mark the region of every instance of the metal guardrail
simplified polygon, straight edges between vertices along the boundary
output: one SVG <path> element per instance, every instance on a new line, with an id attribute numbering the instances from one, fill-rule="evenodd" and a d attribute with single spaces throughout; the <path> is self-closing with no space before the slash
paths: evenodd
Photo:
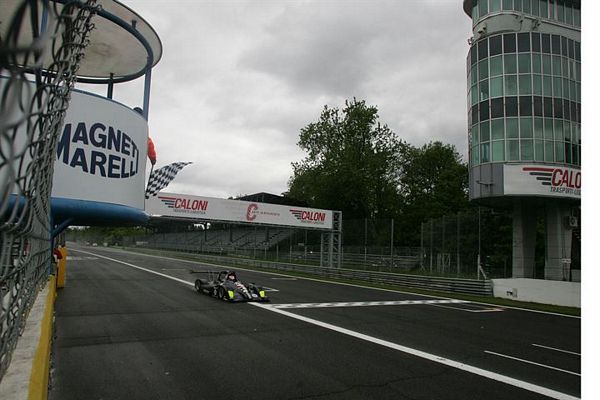
<path id="1" fill-rule="evenodd" d="M 342 268 L 334 268 L 288 263 L 213 255 L 185 253 L 198 260 L 219 263 L 224 263 L 228 265 L 243 267 L 245 266 L 271 270 L 299 272 L 312 274 L 329 278 L 338 279 L 357 280 L 381 284 L 388 284 L 420 289 L 484 296 L 493 296 L 492 280 L 483 280 L 429 276 L 358 270 Z"/>

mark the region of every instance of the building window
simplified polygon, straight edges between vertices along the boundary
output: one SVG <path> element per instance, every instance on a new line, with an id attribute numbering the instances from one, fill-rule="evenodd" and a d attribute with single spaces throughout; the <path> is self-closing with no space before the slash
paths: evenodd
<path id="1" fill-rule="evenodd" d="M 533 119 L 531 118 L 520 118 L 520 137 L 521 139 L 526 138 L 532 138 L 533 136 Z"/>
<path id="2" fill-rule="evenodd" d="M 550 35 L 548 34 L 543 33 L 541 36 L 542 42 L 542 52 L 546 54 L 550 54 L 551 52 L 550 39 Z"/>
<path id="3" fill-rule="evenodd" d="M 541 118 L 534 118 L 534 137 L 537 139 L 543 139 L 544 135 L 543 126 L 543 119 Z"/>
<path id="4" fill-rule="evenodd" d="M 488 61 L 489 60 L 485 59 L 480 62 L 479 63 L 479 79 L 483 80 L 489 77 L 488 62 Z"/>
<path id="5" fill-rule="evenodd" d="M 537 53 L 533 53 L 535 54 L 532 54 L 532 72 L 540 74 L 542 73 L 542 66 L 541 55 Z"/>
<path id="6" fill-rule="evenodd" d="M 506 137 L 509 138 L 519 138 L 519 131 L 518 118 L 507 118 L 506 121 Z"/>
<path id="7" fill-rule="evenodd" d="M 479 13 L 480 17 L 481 17 L 485 16 L 488 12 L 488 0 L 479 0 Z"/>
<path id="8" fill-rule="evenodd" d="M 521 155 L 520 159 L 524 161 L 530 161 L 534 159 L 533 154 L 533 140 L 521 140 Z"/>
<path id="9" fill-rule="evenodd" d="M 481 123 L 479 128 L 480 138 L 480 142 L 482 143 L 489 142 L 490 138 L 490 123 L 487 121 Z"/>
<path id="10" fill-rule="evenodd" d="M 551 50 L 552 54 L 559 55 L 561 54 L 560 43 L 560 36 L 556 35 L 551 35 Z"/>
<path id="11" fill-rule="evenodd" d="M 490 76 L 495 76 L 502 75 L 503 71 L 503 59 L 502 55 L 498 55 L 500 56 L 491 57 L 489 60 Z"/>
<path id="12" fill-rule="evenodd" d="M 502 54 L 502 37 L 501 35 L 497 35 L 489 38 L 489 55 L 490 57 L 495 55 Z"/>
<path id="13" fill-rule="evenodd" d="M 543 100 L 541 96 L 534 96 L 533 100 L 533 115 L 535 116 L 542 117 L 543 115 Z"/>
<path id="14" fill-rule="evenodd" d="M 510 161 L 518 161 L 519 159 L 519 141 L 517 140 L 508 140 L 507 143 L 507 160 Z"/>
<path id="15" fill-rule="evenodd" d="M 501 118 L 492 120 L 491 125 L 491 136 L 492 140 L 495 140 L 504 139 L 504 119 Z"/>
<path id="16" fill-rule="evenodd" d="M 532 100 L 531 96 L 520 96 L 519 99 L 519 112 L 520 116 L 531 116 L 532 114 Z"/>
<path id="17" fill-rule="evenodd" d="M 580 44 L 564 36 L 535 33 L 500 34 L 488 37 L 472 45 L 467 60 L 467 75 L 469 84 L 468 97 L 472 105 L 469 116 L 471 126 L 470 143 L 470 161 L 475 165 L 490 162 L 518 161 L 561 162 L 575 165 L 579 162 L 578 123 L 580 116 L 580 63 L 576 59 L 580 54 Z M 512 6 L 532 7 L 531 12 L 544 7 L 541 1 L 512 2 Z"/>
<path id="18" fill-rule="evenodd" d="M 507 74 L 517 73 L 517 62 L 516 55 L 512 54 L 505 54 L 504 57 L 504 72 Z"/>
<path id="19" fill-rule="evenodd" d="M 546 0 L 540 0 L 540 11 L 539 15 L 543 18 L 548 18 L 548 1 Z"/>
<path id="20" fill-rule="evenodd" d="M 540 75 L 532 75 L 533 94 L 541 96 L 543 94 L 542 87 L 542 76 Z"/>
<path id="21" fill-rule="evenodd" d="M 515 34 L 503 34 L 504 53 L 515 53 L 516 51 L 516 43 Z"/>
<path id="22" fill-rule="evenodd" d="M 504 161 L 504 156 L 505 144 L 504 140 L 500 140 L 496 141 L 492 141 L 492 161 L 495 162 L 499 162 Z"/>
<path id="23" fill-rule="evenodd" d="M 504 111 L 503 98 L 499 97 L 501 98 L 495 98 L 491 100 L 491 118 L 500 118 L 504 116 Z"/>
<path id="24" fill-rule="evenodd" d="M 499 77 L 495 77 L 490 80 L 490 94 L 492 98 L 498 97 L 502 97 L 504 95 L 503 88 L 503 77 L 501 76 L 497 76 Z"/>
<path id="25" fill-rule="evenodd" d="M 472 141 L 471 146 L 475 146 L 479 144 L 479 125 L 473 125 L 472 129 L 471 134 Z"/>
<path id="26" fill-rule="evenodd" d="M 549 162 L 554 162 L 554 142 L 552 141 L 546 141 L 544 142 L 545 144 L 544 161 Z"/>
<path id="27" fill-rule="evenodd" d="M 535 161 L 544 161 L 544 142 L 541 140 L 535 140 L 534 143 L 534 157 Z"/>
<path id="28" fill-rule="evenodd" d="M 554 139 L 553 130 L 553 120 L 550 118 L 545 118 L 544 121 L 544 138 L 547 140 L 552 140 Z"/>
<path id="29" fill-rule="evenodd" d="M 555 142 L 555 161 L 558 162 L 563 162 L 565 161 L 564 154 L 564 146 L 562 142 Z"/>
<path id="30" fill-rule="evenodd" d="M 486 100 L 489 98 L 489 87 L 488 80 L 482 80 L 479 85 L 480 92 L 480 96 L 479 96 L 481 101 Z"/>
<path id="31" fill-rule="evenodd" d="M 518 45 L 518 49 L 519 53 L 529 52 L 530 50 L 530 34 L 528 33 L 520 33 L 517 35 Z"/>
<path id="32" fill-rule="evenodd" d="M 519 94 L 522 95 L 528 95 L 532 94 L 532 90 L 531 75 L 527 74 L 525 75 L 519 75 Z"/>

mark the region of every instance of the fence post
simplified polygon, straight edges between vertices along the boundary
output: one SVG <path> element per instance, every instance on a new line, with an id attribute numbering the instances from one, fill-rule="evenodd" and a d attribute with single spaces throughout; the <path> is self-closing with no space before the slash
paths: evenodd
<path id="1" fill-rule="evenodd" d="M 433 219 L 431 219 L 430 222 L 430 250 L 429 269 L 430 274 L 432 273 L 433 265 Z"/>
<path id="2" fill-rule="evenodd" d="M 390 271 L 391 273 L 394 263 L 394 253 L 393 249 L 394 231 L 394 220 L 392 217 L 391 222 L 391 230 L 390 249 L 391 254 L 390 267 Z"/>
<path id="3" fill-rule="evenodd" d="M 457 215 L 457 264 L 457 278 L 460 274 L 460 212 L 458 212 Z"/>
<path id="4" fill-rule="evenodd" d="M 320 252 L 320 262 L 319 266 L 322 267 L 323 267 L 323 258 L 324 240 L 324 234 L 322 231 L 320 237 L 321 235 Z"/>
<path id="5" fill-rule="evenodd" d="M 422 220 L 421 225 L 421 239 L 420 258 L 420 268 L 423 269 L 424 267 L 423 263 L 424 259 L 424 231 L 423 226 L 424 228 L 424 223 Z"/>
<path id="6" fill-rule="evenodd" d="M 305 234 L 304 247 L 304 260 L 306 264 L 307 262 L 307 230 L 305 230 Z"/>
<path id="7" fill-rule="evenodd" d="M 445 273 L 445 259 L 444 261 L 445 253 L 445 227 L 446 229 L 445 222 L 445 215 L 443 215 L 442 218 L 442 248 L 441 265 L 442 273 Z M 439 267 L 438 265 L 438 269 L 439 271 Z"/>
<path id="8" fill-rule="evenodd" d="M 363 266 L 366 270 L 367 262 L 367 218 L 365 218 L 364 221 L 364 230 L 365 234 L 364 239 L 364 264 Z"/>

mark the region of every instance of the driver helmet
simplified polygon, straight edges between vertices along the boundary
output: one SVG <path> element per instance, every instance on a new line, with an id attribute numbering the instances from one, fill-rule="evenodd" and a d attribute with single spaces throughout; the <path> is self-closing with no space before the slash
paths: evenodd
<path id="1" fill-rule="evenodd" d="M 230 272 L 227 276 L 227 278 L 226 279 L 231 281 L 235 281 L 237 280 L 235 272 Z"/>

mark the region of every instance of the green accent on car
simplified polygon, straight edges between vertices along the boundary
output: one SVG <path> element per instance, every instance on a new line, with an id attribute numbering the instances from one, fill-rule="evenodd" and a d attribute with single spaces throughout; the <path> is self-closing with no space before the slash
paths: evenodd
<path id="1" fill-rule="evenodd" d="M 263 290 L 259 291 L 259 296 L 262 298 L 266 297 L 265 296 L 265 292 L 266 291 Z"/>
<path id="2" fill-rule="evenodd" d="M 234 297 L 234 291 L 229 290 L 228 293 L 230 299 L 233 299 Z"/>

